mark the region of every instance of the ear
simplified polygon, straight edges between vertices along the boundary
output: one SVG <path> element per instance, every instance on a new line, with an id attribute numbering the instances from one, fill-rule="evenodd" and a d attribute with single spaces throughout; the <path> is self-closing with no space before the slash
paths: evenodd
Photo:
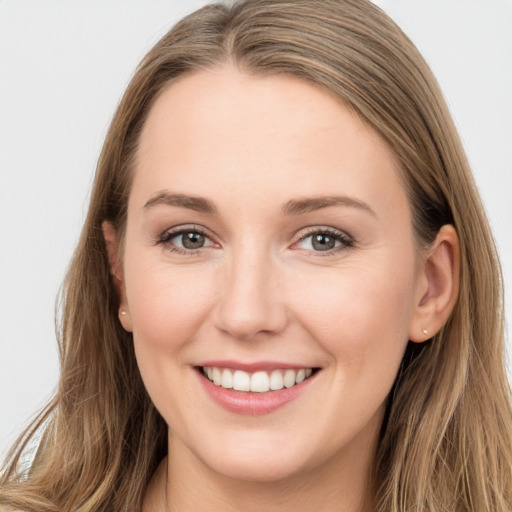
<path id="1" fill-rule="evenodd" d="M 108 221 L 102 222 L 102 229 L 108 256 L 110 270 L 115 288 L 118 294 L 120 302 L 118 316 L 121 324 L 126 331 L 132 332 L 132 325 L 130 313 L 127 301 L 122 263 L 118 253 L 117 235 L 114 226 Z"/>
<path id="2" fill-rule="evenodd" d="M 435 240 L 426 252 L 419 271 L 418 285 L 415 308 L 409 330 L 409 339 L 414 342 L 423 342 L 433 337 L 446 324 L 458 298 L 460 265 L 459 256 L 459 241 L 453 225 L 445 225 L 439 231 Z"/>

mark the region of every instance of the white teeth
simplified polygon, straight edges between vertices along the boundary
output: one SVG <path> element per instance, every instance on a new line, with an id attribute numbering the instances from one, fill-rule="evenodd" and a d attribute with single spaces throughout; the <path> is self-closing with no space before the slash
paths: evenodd
<path id="1" fill-rule="evenodd" d="M 213 370 L 213 380 L 214 384 L 219 385 L 221 385 L 221 381 L 222 379 L 220 371 L 218 368 L 214 367 Z"/>
<path id="2" fill-rule="evenodd" d="M 274 370 L 270 373 L 265 371 L 258 371 L 251 374 L 241 370 L 234 371 L 226 368 L 212 367 L 202 367 L 203 374 L 213 383 L 226 389 L 234 389 L 238 391 L 248 391 L 260 393 L 264 393 L 270 391 L 277 391 L 286 388 L 290 388 L 311 376 L 313 372 L 313 368 L 304 368 L 296 370 L 290 369 L 278 369 Z"/>
<path id="3" fill-rule="evenodd" d="M 250 391 L 250 383 L 251 379 L 249 374 L 240 370 L 236 370 L 233 375 L 233 389 L 240 391 Z"/>
<path id="4" fill-rule="evenodd" d="M 271 390 L 279 390 L 283 389 L 284 386 L 283 381 L 283 376 L 280 370 L 274 370 L 271 374 L 270 378 L 270 382 L 269 386 Z"/>
<path id="5" fill-rule="evenodd" d="M 251 383 L 250 390 L 253 392 L 267 392 L 270 388 L 269 377 L 267 373 L 263 371 L 259 371 L 252 374 L 251 379 Z"/>
<path id="6" fill-rule="evenodd" d="M 288 388 L 292 387 L 296 382 L 295 383 L 296 377 L 296 373 L 294 370 L 288 369 L 290 370 L 286 370 L 286 371 L 283 378 L 283 382 L 285 387 Z"/>
<path id="7" fill-rule="evenodd" d="M 224 388 L 228 389 L 233 388 L 233 374 L 230 370 L 226 369 L 224 369 L 222 373 L 221 386 Z"/>

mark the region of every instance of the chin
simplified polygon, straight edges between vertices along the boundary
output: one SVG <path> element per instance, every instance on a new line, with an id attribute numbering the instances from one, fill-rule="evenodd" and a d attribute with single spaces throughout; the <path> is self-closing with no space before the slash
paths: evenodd
<path id="1" fill-rule="evenodd" d="M 215 461 L 209 466 L 212 470 L 226 478 L 248 482 L 256 482 L 265 483 L 276 482 L 288 479 L 301 472 L 303 465 L 274 457 L 264 460 L 260 458 L 256 460 L 250 459 L 247 455 L 243 460 L 237 459 L 236 460 L 228 459 Z"/>
<path id="2" fill-rule="evenodd" d="M 283 436 L 287 439 L 265 438 L 255 439 L 254 437 L 241 435 L 239 439 L 225 440 L 213 446 L 211 442 L 200 452 L 196 452 L 196 456 L 208 467 L 214 472 L 227 478 L 241 481 L 260 482 L 271 482 L 284 480 L 322 463 L 304 449 L 304 443 L 298 443 L 297 436 L 295 442 L 290 442 L 290 436 Z"/>

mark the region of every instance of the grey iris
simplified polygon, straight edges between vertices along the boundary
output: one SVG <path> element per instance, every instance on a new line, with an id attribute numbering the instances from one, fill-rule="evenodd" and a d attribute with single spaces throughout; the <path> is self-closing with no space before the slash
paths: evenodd
<path id="1" fill-rule="evenodd" d="M 196 249 L 200 248 L 204 246 L 205 236 L 199 233 L 193 232 L 187 232 L 182 235 L 182 242 L 184 247 L 188 249 Z"/>
<path id="2" fill-rule="evenodd" d="M 317 234 L 312 237 L 312 245 L 315 250 L 322 251 L 332 250 L 335 246 L 335 239 L 327 235 L 323 234 Z"/>

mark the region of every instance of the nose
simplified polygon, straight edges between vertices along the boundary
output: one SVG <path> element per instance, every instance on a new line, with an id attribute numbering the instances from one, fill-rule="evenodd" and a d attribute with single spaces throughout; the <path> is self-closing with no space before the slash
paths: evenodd
<path id="1" fill-rule="evenodd" d="M 224 272 L 219 276 L 222 281 L 220 288 L 221 292 L 216 309 L 215 322 L 218 329 L 237 339 L 248 340 L 259 334 L 265 334 L 270 336 L 278 334 L 284 330 L 288 321 L 285 303 L 278 266 L 268 254 L 257 253 L 249 250 L 228 258 L 225 264 Z"/>

